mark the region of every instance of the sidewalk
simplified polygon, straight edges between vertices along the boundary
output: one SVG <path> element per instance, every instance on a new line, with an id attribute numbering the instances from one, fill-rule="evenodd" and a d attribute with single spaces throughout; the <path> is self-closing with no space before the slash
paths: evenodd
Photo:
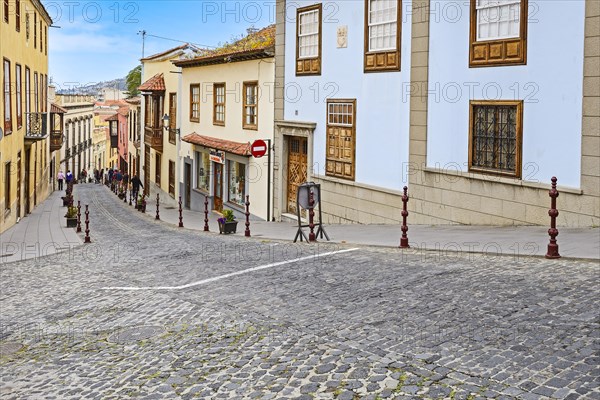
<path id="1" fill-rule="evenodd" d="M 83 236 L 78 235 L 75 228 L 67 228 L 64 216 L 66 209 L 62 204 L 63 191 L 55 191 L 42 203 L 38 204 L 29 215 L 23 218 L 15 225 L 0 235 L 0 264 L 51 255 L 83 243 Z"/>
<path id="2" fill-rule="evenodd" d="M 540 226 L 514 226 L 506 227 L 451 225 L 438 226 L 420 225 L 413 225 L 409 224 L 408 236 L 411 248 L 405 252 L 417 254 L 422 250 L 428 250 L 426 258 L 433 259 L 437 255 L 445 256 L 454 252 L 469 252 L 489 254 L 491 256 L 500 255 L 517 256 L 545 256 L 549 242 L 548 227 Z M 333 243 L 391 247 L 399 247 L 401 234 L 400 225 L 384 225 L 334 224 L 325 226 L 325 230 Z M 570 258 L 600 260 L 600 228 L 559 228 L 557 239 L 561 256 Z M 297 223 L 256 221 L 250 220 L 251 237 L 258 238 L 293 241 L 297 231 Z M 204 212 L 183 210 L 183 224 L 186 229 L 204 230 Z M 161 203 L 159 213 L 161 221 L 178 226 L 179 220 L 179 209 L 167 208 Z M 218 222 L 219 214 L 209 211 L 209 228 L 212 233 L 219 233 Z M 146 217 L 154 219 L 156 214 L 156 203 L 151 201 L 147 205 Z M 238 219 L 237 236 L 244 236 L 245 220 Z M 317 241 L 326 241 L 325 237 L 319 237 Z M 308 228 L 304 228 L 307 237 L 309 232 Z"/>
<path id="3" fill-rule="evenodd" d="M 408 236 L 411 248 L 404 251 L 408 254 L 422 255 L 423 260 L 434 260 L 438 257 L 450 257 L 454 254 L 467 252 L 482 253 L 492 256 L 499 255 L 511 256 L 515 259 L 522 256 L 545 256 L 549 242 L 548 227 L 539 226 L 500 227 L 478 226 L 436 226 L 414 225 L 409 224 Z M 0 264 L 52 254 L 83 243 L 83 235 L 77 234 L 75 228 L 66 228 L 64 217 L 65 209 L 62 205 L 62 192 L 56 191 L 44 202 L 36 207 L 33 212 L 0 236 Z M 398 247 L 401 234 L 400 225 L 337 225 L 325 225 L 325 230 L 333 243 L 353 244 L 371 246 Z M 600 228 L 559 228 L 558 242 L 560 254 L 565 258 L 600 260 Z M 250 230 L 253 238 L 293 241 L 297 231 L 297 224 L 286 222 L 251 221 Z M 183 229 L 204 230 L 204 212 L 183 210 Z M 160 222 L 178 226 L 179 220 L 178 209 L 160 204 Z M 210 234 L 217 234 L 219 213 L 209 212 L 209 224 Z M 156 203 L 149 201 L 146 214 L 138 214 L 155 222 Z M 239 219 L 236 236 L 244 236 L 245 221 Z M 90 186 L 102 190 L 109 190 L 104 186 Z M 130 208 L 132 213 L 138 213 L 133 206 L 123 205 Z M 123 203 L 114 195 L 114 201 Z M 304 228 L 307 235 L 309 228 Z M 322 243 L 325 239 L 317 238 Z"/>

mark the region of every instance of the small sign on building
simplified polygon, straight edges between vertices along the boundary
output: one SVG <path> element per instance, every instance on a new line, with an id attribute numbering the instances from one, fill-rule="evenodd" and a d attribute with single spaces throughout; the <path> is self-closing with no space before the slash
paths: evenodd
<path id="1" fill-rule="evenodd" d="M 337 48 L 346 48 L 347 46 L 347 33 L 348 29 L 347 25 L 342 25 L 344 26 L 338 26 L 337 29 Z"/>
<path id="2" fill-rule="evenodd" d="M 224 164 L 224 153 L 225 152 L 214 149 L 212 149 L 210 150 L 209 159 L 212 161 L 217 163 Z"/>

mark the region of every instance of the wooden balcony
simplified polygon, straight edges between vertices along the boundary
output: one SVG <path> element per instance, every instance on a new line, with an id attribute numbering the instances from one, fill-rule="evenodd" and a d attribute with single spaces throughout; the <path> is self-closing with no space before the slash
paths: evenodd
<path id="1" fill-rule="evenodd" d="M 46 113 L 34 112 L 30 113 L 25 113 L 26 123 L 25 142 L 31 144 L 31 143 L 45 139 L 48 136 L 47 127 Z"/>
<path id="2" fill-rule="evenodd" d="M 145 129 L 144 139 L 144 143 L 151 146 L 155 150 L 161 152 L 163 151 L 163 132 L 162 128 L 154 128 L 146 126 Z"/>
<path id="3" fill-rule="evenodd" d="M 62 130 L 52 130 L 50 136 L 50 152 L 60 150 L 63 145 L 63 134 Z"/>

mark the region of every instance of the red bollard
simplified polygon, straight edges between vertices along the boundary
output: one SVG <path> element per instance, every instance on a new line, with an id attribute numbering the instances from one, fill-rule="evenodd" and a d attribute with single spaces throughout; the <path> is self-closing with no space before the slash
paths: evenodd
<path id="1" fill-rule="evenodd" d="M 246 218 L 245 227 L 246 225 L 245 233 L 245 237 L 249 237 L 251 236 L 250 227 L 249 217 L 250 215 L 249 208 L 250 204 L 249 199 L 249 195 L 246 195 L 246 200 L 245 204 L 246 206 L 246 210 L 245 214 Z"/>
<path id="2" fill-rule="evenodd" d="M 181 196 L 179 196 L 179 227 L 184 227 L 183 223 L 182 210 L 182 205 Z"/>
<path id="3" fill-rule="evenodd" d="M 129 193 L 129 206 L 133 205 L 132 204 L 132 190 L 130 190 Z M 136 202 L 137 204 L 137 199 Z"/>
<path id="4" fill-rule="evenodd" d="M 157 192 L 156 199 L 156 213 L 155 220 L 160 220 L 159 211 L 159 195 Z"/>
<path id="5" fill-rule="evenodd" d="M 204 203 L 205 207 L 205 211 L 204 212 L 205 216 L 204 223 L 205 221 L 204 227 L 204 231 L 207 232 L 209 231 L 209 227 L 208 222 L 209 221 L 208 216 L 208 197 L 206 194 Z"/>
<path id="6" fill-rule="evenodd" d="M 408 228 L 407 223 L 407 215 L 408 217 L 407 205 L 409 198 L 407 192 L 408 189 L 406 185 L 403 187 L 404 193 L 402 197 L 403 207 L 401 214 L 403 219 L 401 228 L 402 234 L 400 242 L 399 248 L 410 248 L 407 235 Z"/>
<path id="7" fill-rule="evenodd" d="M 123 202 L 126 203 L 127 203 L 127 188 L 125 185 L 124 191 L 124 195 Z"/>
<path id="8" fill-rule="evenodd" d="M 309 226 L 310 230 L 309 237 L 309 242 L 312 242 L 316 241 L 316 236 L 314 232 L 314 194 L 312 189 L 311 188 L 309 195 Z"/>
<path id="9" fill-rule="evenodd" d="M 84 242 L 87 243 L 91 243 L 91 240 L 89 234 L 89 214 L 88 205 L 85 206 L 85 212 L 86 218 L 85 222 L 86 226 L 85 234 L 86 233 Z"/>
<path id="10" fill-rule="evenodd" d="M 559 214 L 559 213 L 556 207 L 556 199 L 559 195 L 559 194 L 556 188 L 557 178 L 552 176 L 551 180 L 552 184 L 549 193 L 550 198 L 551 196 L 551 209 L 547 212 L 551 218 L 551 226 L 548 232 L 550 238 L 550 242 L 547 249 L 547 254 L 544 256 L 549 259 L 555 259 L 561 257 L 559 253 L 559 247 L 557 243 L 556 237 L 559 233 L 556 227 L 556 218 Z"/>
<path id="11" fill-rule="evenodd" d="M 77 233 L 82 232 L 81 223 L 81 211 L 80 213 L 81 208 L 80 201 L 78 201 L 77 210 L 78 208 L 77 215 L 77 224 L 76 231 Z"/>

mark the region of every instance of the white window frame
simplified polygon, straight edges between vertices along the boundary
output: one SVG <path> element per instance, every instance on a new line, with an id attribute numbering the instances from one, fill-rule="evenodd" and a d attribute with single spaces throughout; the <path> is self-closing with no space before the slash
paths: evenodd
<path id="1" fill-rule="evenodd" d="M 368 0 L 368 51 L 372 52 L 389 51 L 397 50 L 398 15 L 398 9 L 397 11 L 398 1 L 396 0 Z M 383 38 L 388 37 L 392 46 L 384 46 L 376 48 L 372 47 L 372 32 L 379 27 L 385 29 L 385 25 L 390 26 L 390 30 L 386 35 L 380 36 Z M 383 13 L 383 17 L 390 18 L 386 20 L 376 22 L 372 22 L 372 18 L 373 14 L 383 10 L 387 10 L 388 16 Z M 371 8 L 374 3 L 383 4 L 382 10 L 372 10 Z"/>
<path id="2" fill-rule="evenodd" d="M 476 24 L 476 41 L 487 41 L 507 39 L 520 38 L 520 29 L 521 25 L 520 20 L 521 0 L 476 0 L 477 19 Z M 481 36 L 481 26 L 487 23 L 489 28 L 491 22 L 497 24 L 497 35 L 493 36 L 488 35 L 484 37 Z M 500 34 L 500 24 L 505 22 L 509 23 L 509 29 L 512 22 L 514 31 L 513 33 Z M 502 19 L 502 9 L 507 9 L 508 15 L 505 15 L 506 19 Z"/>
<path id="3" fill-rule="evenodd" d="M 299 28 L 298 33 L 298 59 L 307 59 L 319 57 L 319 33 L 320 25 L 319 21 L 320 17 L 320 9 L 313 9 L 308 11 L 300 12 L 298 15 L 299 20 L 298 24 Z M 309 24 L 315 25 L 316 31 L 303 32 L 303 26 L 305 27 Z M 314 53 L 302 55 L 302 49 L 309 49 L 312 47 L 316 48 Z M 310 15 L 315 16 L 313 21 L 303 24 L 302 20 Z M 313 43 L 307 45 L 306 43 L 311 37 L 315 40 Z"/>

